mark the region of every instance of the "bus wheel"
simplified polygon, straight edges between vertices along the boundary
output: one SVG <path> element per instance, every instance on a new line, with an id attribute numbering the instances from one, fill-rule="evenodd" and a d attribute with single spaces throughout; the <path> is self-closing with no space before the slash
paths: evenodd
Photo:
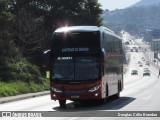
<path id="1" fill-rule="evenodd" d="M 116 95 L 116 99 L 118 99 L 120 97 L 120 93 L 118 92 Z"/>
<path id="2" fill-rule="evenodd" d="M 106 98 L 107 98 L 109 93 L 108 88 L 108 84 L 106 84 Z"/>
<path id="3" fill-rule="evenodd" d="M 61 108 L 65 108 L 66 106 L 66 100 L 59 100 L 60 109 Z"/>
<path id="4" fill-rule="evenodd" d="M 117 100 L 120 96 L 121 84 L 122 83 L 118 82 L 118 92 L 115 96 L 115 97 Z"/>
<path id="5" fill-rule="evenodd" d="M 106 98 L 102 98 L 101 100 L 101 104 L 106 104 Z"/>

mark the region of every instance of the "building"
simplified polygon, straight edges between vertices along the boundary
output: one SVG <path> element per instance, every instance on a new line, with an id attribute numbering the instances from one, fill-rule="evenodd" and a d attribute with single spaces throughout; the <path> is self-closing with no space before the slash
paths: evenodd
<path id="1" fill-rule="evenodd" d="M 158 56 L 160 53 L 160 39 L 153 39 L 152 43 L 151 44 L 151 48 L 153 52 L 154 50 L 154 58 L 158 58 Z"/>
<path id="2" fill-rule="evenodd" d="M 158 52 L 160 52 L 160 39 L 153 39 L 152 44 L 151 42 L 151 47 L 153 51 Z"/>

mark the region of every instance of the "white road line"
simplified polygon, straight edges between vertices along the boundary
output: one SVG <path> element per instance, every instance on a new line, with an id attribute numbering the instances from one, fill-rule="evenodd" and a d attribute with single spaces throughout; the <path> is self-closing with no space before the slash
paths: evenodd
<path id="1" fill-rule="evenodd" d="M 68 120 L 74 120 L 80 118 L 78 117 L 74 117 L 70 119 Z"/>
<path id="2" fill-rule="evenodd" d="M 96 119 L 96 117 L 92 117 L 87 120 L 92 120 Z"/>
<path id="3" fill-rule="evenodd" d="M 145 100 L 151 99 L 152 95 L 148 96 L 144 98 L 141 98 Z"/>

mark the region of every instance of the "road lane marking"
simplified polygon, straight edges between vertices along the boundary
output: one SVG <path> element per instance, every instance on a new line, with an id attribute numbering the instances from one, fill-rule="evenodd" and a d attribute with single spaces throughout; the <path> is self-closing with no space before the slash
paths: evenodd
<path id="1" fill-rule="evenodd" d="M 78 117 L 74 117 L 69 120 L 74 120 L 80 118 Z"/>
<path id="2" fill-rule="evenodd" d="M 87 120 L 92 120 L 96 119 L 96 117 L 92 117 Z"/>
<path id="3" fill-rule="evenodd" d="M 152 95 L 148 96 L 144 98 L 141 98 L 145 100 L 151 99 Z"/>

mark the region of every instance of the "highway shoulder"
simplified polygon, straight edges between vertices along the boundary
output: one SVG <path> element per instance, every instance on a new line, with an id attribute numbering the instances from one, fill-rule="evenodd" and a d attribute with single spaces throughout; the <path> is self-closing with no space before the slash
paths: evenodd
<path id="1" fill-rule="evenodd" d="M 5 97 L 0 97 L 0 104 L 5 103 L 16 101 L 26 99 L 35 97 L 40 96 L 47 95 L 51 92 L 47 91 L 43 91 L 45 92 L 30 93 L 20 95 Z"/>

